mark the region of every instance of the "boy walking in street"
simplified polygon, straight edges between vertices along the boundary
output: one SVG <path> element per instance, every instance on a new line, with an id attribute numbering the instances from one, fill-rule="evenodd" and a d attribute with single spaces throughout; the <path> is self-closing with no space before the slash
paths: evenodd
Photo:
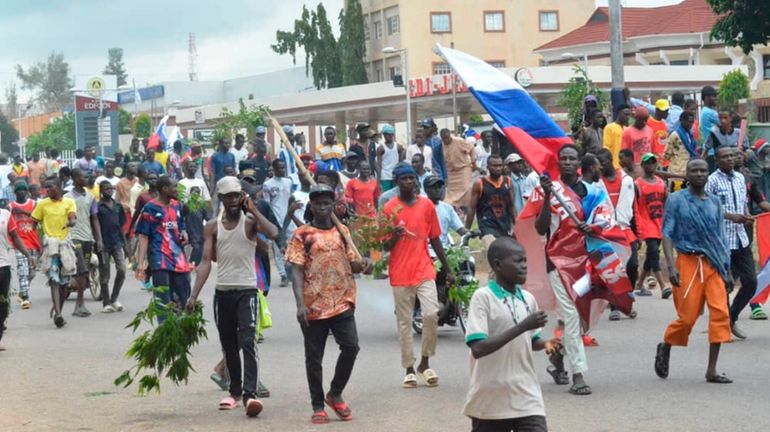
<path id="1" fill-rule="evenodd" d="M 126 263 L 124 250 L 126 243 L 125 236 L 122 229 L 126 222 L 126 214 L 121 205 L 113 197 L 115 188 L 109 180 L 105 179 L 99 185 L 101 197 L 98 206 L 98 216 L 103 244 L 103 249 L 99 255 L 99 274 L 103 307 L 102 313 L 123 312 L 123 306 L 118 300 L 119 293 L 125 280 L 126 270 Z M 109 290 L 110 270 L 110 262 L 111 258 L 115 263 L 116 273 L 111 295 Z"/>
<path id="2" fill-rule="evenodd" d="M 39 255 L 41 248 L 40 240 L 38 236 L 38 224 L 31 216 L 35 206 L 35 202 L 28 198 L 28 190 L 27 183 L 22 181 L 15 184 L 14 188 L 16 197 L 15 201 L 10 202 L 9 206 L 11 213 L 17 224 L 17 234 L 24 244 L 28 253 L 35 257 Z M 29 260 L 20 250 L 16 249 L 15 252 L 17 267 L 17 273 L 19 281 L 19 296 L 21 309 L 28 309 L 32 306 L 29 297 L 29 288 L 31 281 L 35 275 L 35 271 L 33 267 L 29 265 Z"/>
<path id="3" fill-rule="evenodd" d="M 198 268 L 194 290 L 186 305 L 188 311 L 194 310 L 197 299 L 210 273 L 212 260 L 217 261 L 217 281 L 214 299 L 214 314 L 230 379 L 229 389 L 230 395 L 219 403 L 219 410 L 231 410 L 237 406 L 236 397 L 242 399 L 248 417 L 256 417 L 263 409 L 262 402 L 257 399 L 258 367 L 256 340 L 257 312 L 259 307 L 257 297 L 257 286 L 254 256 L 258 241 L 258 233 L 263 232 L 270 236 L 276 236 L 277 228 L 267 221 L 256 209 L 252 200 L 247 196 L 243 195 L 240 182 L 236 177 L 225 176 L 215 186 L 224 210 L 222 216 L 208 222 L 205 228 L 203 260 Z M 243 352 L 243 377 L 241 371 L 241 361 L 239 351 Z"/>
<path id="4" fill-rule="evenodd" d="M 491 244 L 487 252 L 488 260 L 495 276 L 488 286 L 479 289 L 474 293 L 470 303 L 466 336 L 466 343 L 471 349 L 470 385 L 463 412 L 472 419 L 472 432 L 525 431 L 532 432 L 547 431 L 544 403 L 537 375 L 534 368 L 533 351 L 545 350 L 548 355 L 557 353 L 561 346 L 560 339 L 542 340 L 540 329 L 548 322 L 546 313 L 539 310 L 534 296 L 521 287 L 526 281 L 527 270 L 526 253 L 522 246 L 510 237 L 500 237 Z"/>
<path id="5" fill-rule="evenodd" d="M 311 422 L 315 424 L 328 423 L 329 418 L 324 409 L 325 402 L 343 422 L 352 420 L 352 412 L 342 397 L 342 393 L 351 375 L 359 347 L 355 320 L 356 284 L 352 274 L 367 270 L 370 264 L 367 260 L 361 262 L 355 261 L 353 251 L 349 249 L 345 239 L 350 234 L 345 226 L 336 227 L 331 217 L 335 199 L 335 191 L 327 185 L 320 184 L 311 188 L 309 195 L 313 217 L 310 223 L 297 228 L 287 247 L 286 261 L 294 265 L 292 272 L 293 290 L 297 306 L 297 315 L 304 337 L 306 370 L 313 411 Z M 341 347 L 329 393 L 324 394 L 322 365 L 325 346 L 330 330 Z"/>

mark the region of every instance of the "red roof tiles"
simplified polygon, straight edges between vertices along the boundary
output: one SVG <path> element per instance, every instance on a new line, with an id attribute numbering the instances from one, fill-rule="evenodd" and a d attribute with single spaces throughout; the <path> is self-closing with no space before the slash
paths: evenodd
<path id="1" fill-rule="evenodd" d="M 635 37 L 662 34 L 700 33 L 710 31 L 718 17 L 704 0 L 685 0 L 679 4 L 654 8 L 622 8 L 622 31 L 624 40 Z M 609 40 L 609 15 L 607 7 L 598 7 L 584 25 L 562 36 L 535 49 L 535 51 L 601 42 Z"/>

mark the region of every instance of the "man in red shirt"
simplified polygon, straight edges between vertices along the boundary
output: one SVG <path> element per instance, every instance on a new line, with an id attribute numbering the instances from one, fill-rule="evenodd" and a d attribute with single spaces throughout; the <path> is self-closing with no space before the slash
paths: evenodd
<path id="1" fill-rule="evenodd" d="M 9 203 L 11 213 L 17 224 L 17 233 L 27 250 L 29 255 L 36 257 L 40 254 L 41 248 L 41 244 L 38 235 L 38 230 L 37 223 L 31 216 L 35 206 L 35 202 L 28 198 L 28 186 L 24 181 L 19 181 L 15 184 L 14 189 L 16 200 Z M 15 253 L 17 265 L 17 274 L 19 281 L 19 296 L 21 309 L 29 309 L 31 305 L 29 298 L 29 289 L 30 283 L 35 275 L 34 267 L 30 265 L 29 258 L 18 249 L 16 249 Z"/>
<path id="2" fill-rule="evenodd" d="M 655 112 L 653 116 L 648 118 L 647 125 L 653 130 L 652 152 L 658 159 L 662 167 L 667 168 L 670 163 L 662 158 L 667 148 L 668 128 L 666 121 L 669 114 L 670 105 L 667 99 L 660 99 L 655 102 Z"/>
<path id="3" fill-rule="evenodd" d="M 388 272 L 393 292 L 402 359 L 402 365 L 407 371 L 402 383 L 403 388 L 413 388 L 417 386 L 417 374 L 431 387 L 438 385 L 438 375 L 429 366 L 429 358 L 435 354 L 437 335 L 438 305 L 435 268 L 428 249 L 430 243 L 443 268 L 447 270 L 447 286 L 453 286 L 454 276 L 447 260 L 440 240 L 441 230 L 435 208 L 430 200 L 417 194 L 417 173 L 408 163 L 398 163 L 392 172 L 400 193 L 384 205 L 383 212 L 387 217 L 392 218 L 395 228 L 391 238 L 385 242 L 384 249 L 390 251 L 389 268 Z M 423 315 L 422 356 L 420 364 L 415 372 L 411 326 L 415 297 L 419 298 Z"/>
<path id="4" fill-rule="evenodd" d="M 359 163 L 359 173 L 358 177 L 350 179 L 347 183 L 345 189 L 345 198 L 354 203 L 356 215 L 361 216 L 366 216 L 372 218 L 376 217 L 377 202 L 381 193 L 379 182 L 371 177 L 371 167 L 367 161 L 363 161 Z"/>
<path id="5" fill-rule="evenodd" d="M 621 148 L 631 150 L 634 156 L 633 160 L 636 165 L 640 165 L 642 155 L 652 152 L 652 145 L 654 138 L 653 130 L 647 124 L 649 113 L 645 107 L 637 107 L 634 112 L 635 120 L 633 125 L 625 129 L 623 133 Z"/>

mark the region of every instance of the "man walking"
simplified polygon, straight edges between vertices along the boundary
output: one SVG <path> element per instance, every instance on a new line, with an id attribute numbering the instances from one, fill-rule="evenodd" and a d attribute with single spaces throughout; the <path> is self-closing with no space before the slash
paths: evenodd
<path id="1" fill-rule="evenodd" d="M 617 115 L 613 122 L 605 127 L 603 133 L 603 147 L 607 149 L 611 152 L 613 165 L 616 168 L 620 168 L 619 155 L 622 146 L 623 134 L 628 124 L 628 120 L 631 116 L 631 112 L 628 106 L 624 104 L 622 104 L 617 107 Z"/>
<path id="2" fill-rule="evenodd" d="M 438 129 L 436 124 L 432 118 L 427 118 L 422 120 L 421 124 L 426 145 L 430 147 L 432 156 L 430 164 L 426 164 L 432 171 L 436 175 L 440 176 L 447 182 L 447 169 L 445 161 L 442 139 L 438 135 Z"/>
<path id="3" fill-rule="evenodd" d="M 248 416 L 255 417 L 263 410 L 262 402 L 255 398 L 259 379 L 256 334 L 258 303 L 256 273 L 254 257 L 258 241 L 258 232 L 271 236 L 276 235 L 277 229 L 260 214 L 249 197 L 243 195 L 240 182 L 236 177 L 225 176 L 216 185 L 224 210 L 222 216 L 208 222 L 204 231 L 204 246 L 203 259 L 197 271 L 195 287 L 186 305 L 188 311 L 194 310 L 199 295 L 210 274 L 212 260 L 217 262 L 217 280 L 214 301 L 214 315 L 230 379 L 229 395 L 219 403 L 219 410 L 231 410 L 237 406 L 237 398 L 241 398 Z M 243 352 L 243 374 L 239 351 Z"/>
<path id="4" fill-rule="evenodd" d="M 98 217 L 103 245 L 103 249 L 99 255 L 99 274 L 103 307 L 102 312 L 106 313 L 119 312 L 123 311 L 123 306 L 118 300 L 120 291 L 125 280 L 126 270 L 126 263 L 124 250 L 126 243 L 123 227 L 126 223 L 126 215 L 121 205 L 112 198 L 114 188 L 109 180 L 103 180 L 99 185 L 101 197 L 98 206 Z M 110 270 L 110 262 L 111 258 L 115 263 L 116 273 L 111 295 L 109 290 Z"/>
<path id="5" fill-rule="evenodd" d="M 740 290 L 733 300 L 730 310 L 730 320 L 733 335 L 740 339 L 745 339 L 746 335 L 736 324 L 739 315 L 754 296 L 758 284 L 751 244 L 751 240 L 747 234 L 747 230 L 752 230 L 754 218 L 750 214 L 748 208 L 748 192 L 743 174 L 734 170 L 735 158 L 742 157 L 734 147 L 719 147 L 716 152 L 717 170 L 709 176 L 705 189 L 708 194 L 718 197 L 725 220 L 722 226 L 723 232 L 723 238 L 730 252 L 730 262 L 733 276 L 740 279 L 741 283 Z"/>
<path id="6" fill-rule="evenodd" d="M 31 216 L 36 205 L 35 201 L 29 198 L 28 185 L 24 182 L 17 182 L 14 186 L 16 200 L 9 203 L 11 214 L 16 223 L 17 227 L 16 233 L 23 243 L 29 255 L 35 258 L 40 255 L 41 245 L 38 233 L 38 224 Z M 31 281 L 35 275 L 35 270 L 27 256 L 20 249 L 16 249 L 15 254 L 17 266 L 17 274 L 19 282 L 19 297 L 21 309 L 29 309 L 31 305 L 29 298 L 29 289 Z"/>
<path id="7" fill-rule="evenodd" d="M 489 175 L 482 177 L 473 184 L 470 203 L 465 222 L 465 228 L 471 230 L 474 218 L 478 217 L 478 227 L 482 234 L 482 238 L 488 247 L 496 238 L 511 235 L 515 217 L 514 204 L 516 200 L 512 185 L 511 178 L 503 175 L 503 168 L 502 159 L 497 155 L 491 155 L 488 160 Z"/>
<path id="8" fill-rule="evenodd" d="M 382 127 L 382 133 L 385 141 L 377 147 L 377 178 L 379 179 L 381 191 L 385 191 L 390 189 L 394 186 L 392 174 L 393 169 L 397 163 L 404 160 L 405 156 L 405 150 L 401 145 L 395 142 L 395 129 L 391 124 L 387 124 Z"/>
<path id="9" fill-rule="evenodd" d="M 24 244 L 17 234 L 17 225 L 13 217 L 9 211 L 5 209 L 0 209 L 0 340 L 2 340 L 3 334 L 6 328 L 5 323 L 10 311 L 10 298 L 9 293 L 11 278 L 11 264 L 13 260 L 12 256 L 10 252 L 12 248 L 9 244 L 9 239 L 12 243 L 14 248 L 29 259 L 30 266 L 34 268 L 35 263 L 34 259 L 26 249 Z M 0 351 L 5 349 L 0 345 Z"/>
<path id="10" fill-rule="evenodd" d="M 641 163 L 641 157 L 645 154 L 652 152 L 653 147 L 654 135 L 653 131 L 647 124 L 649 113 L 645 107 L 637 107 L 635 111 L 635 117 L 633 125 L 624 130 L 622 140 L 622 149 L 627 149 L 633 151 L 633 162 L 637 165 Z"/>
<path id="11" fill-rule="evenodd" d="M 312 210 L 312 221 L 298 228 L 289 242 L 286 253 L 286 261 L 293 265 L 292 278 L 294 295 L 297 306 L 297 316 L 304 338 L 306 370 L 313 412 L 311 422 L 315 424 L 328 423 L 329 418 L 324 409 L 325 402 L 342 421 L 352 421 L 351 409 L 341 396 L 351 374 L 359 348 L 355 318 L 356 286 L 353 274 L 367 270 L 370 266 L 368 260 L 356 261 L 352 250 L 347 247 L 345 238 L 350 235 L 345 226 L 335 227 L 331 217 L 336 193 L 327 185 L 320 184 L 310 189 L 310 206 Z M 323 357 L 327 339 L 330 331 L 341 348 L 329 392 L 324 395 L 323 386 Z"/>
<path id="12" fill-rule="evenodd" d="M 725 221 L 719 198 L 706 192 L 705 187 L 708 180 L 708 163 L 701 159 L 693 159 L 687 165 L 688 188 L 674 193 L 668 198 L 665 208 L 663 227 L 663 247 L 670 271 L 670 280 L 674 287 L 674 304 L 677 311 L 678 319 L 670 323 L 665 332 L 663 342 L 658 343 L 654 368 L 657 375 L 664 379 L 668 377 L 671 346 L 687 346 L 690 333 L 703 308 L 704 303 L 708 304 L 709 314 L 709 327 L 708 331 L 710 346 L 706 380 L 710 383 L 726 384 L 733 382 L 723 374 L 719 374 L 716 368 L 721 344 L 730 341 L 730 315 L 727 303 L 726 284 L 730 284 L 730 251 L 723 237 Z M 675 261 L 674 249 L 678 255 Z"/>
<path id="13" fill-rule="evenodd" d="M 292 180 L 285 176 L 286 172 L 286 166 L 284 161 L 276 158 L 272 163 L 274 176 L 265 182 L 263 188 L 263 196 L 268 201 L 277 221 L 284 221 L 288 210 L 289 203 L 289 199 L 292 193 L 293 184 Z M 282 251 L 285 238 L 279 235 L 281 245 L 273 241 L 273 250 L 275 258 L 275 263 L 281 278 L 279 287 L 285 287 L 289 284 Z"/>
<path id="14" fill-rule="evenodd" d="M 437 337 L 438 307 L 437 292 L 435 282 L 435 267 L 428 251 L 429 242 L 443 267 L 447 270 L 447 284 L 451 286 L 454 281 L 454 276 L 447 260 L 440 240 L 441 230 L 435 208 L 429 199 L 417 194 L 417 174 L 411 166 L 398 164 L 394 170 L 394 176 L 400 194 L 385 204 L 383 211 L 386 216 L 393 219 L 395 227 L 393 234 L 384 244 L 384 249 L 390 252 L 388 273 L 393 292 L 401 351 L 401 362 L 406 371 L 402 384 L 403 388 L 416 388 L 418 374 L 429 387 L 438 385 L 439 377 L 429 365 L 429 358 L 435 354 Z M 423 316 L 422 355 L 421 361 L 416 371 L 414 367 L 415 359 L 413 353 L 411 324 L 415 298 L 419 298 Z"/>
<path id="15" fill-rule="evenodd" d="M 447 195 L 445 199 L 451 205 L 465 209 L 467 208 L 470 202 L 470 197 L 468 186 L 472 180 L 472 175 L 473 171 L 477 170 L 475 147 L 462 138 L 454 137 L 448 129 L 442 129 L 440 134 L 444 149 L 445 162 L 446 164 L 443 178 L 446 182 Z"/>

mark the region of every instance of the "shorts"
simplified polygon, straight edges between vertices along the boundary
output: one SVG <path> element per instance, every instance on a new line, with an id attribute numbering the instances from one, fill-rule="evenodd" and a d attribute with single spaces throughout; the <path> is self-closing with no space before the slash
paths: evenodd
<path id="1" fill-rule="evenodd" d="M 660 262 L 660 239 L 645 239 L 644 241 L 646 245 L 646 256 L 644 264 L 644 270 L 647 271 L 657 272 L 661 271 Z"/>
<path id="2" fill-rule="evenodd" d="M 76 276 L 88 275 L 89 273 L 91 255 L 93 250 L 93 242 L 88 242 L 76 240 L 73 240 L 74 249 L 77 260 L 76 269 Z"/>

